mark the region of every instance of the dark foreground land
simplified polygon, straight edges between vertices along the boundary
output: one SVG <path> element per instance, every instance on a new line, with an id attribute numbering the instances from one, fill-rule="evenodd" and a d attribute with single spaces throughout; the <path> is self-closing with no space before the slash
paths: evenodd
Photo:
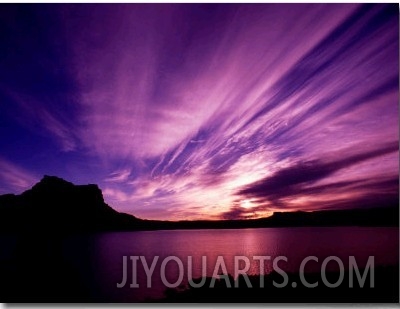
<path id="1" fill-rule="evenodd" d="M 104 202 L 101 189 L 96 185 L 75 185 L 60 178 L 52 176 L 46 176 L 30 189 L 19 195 L 8 194 L 0 196 L 0 232 L 7 232 L 23 234 L 40 232 L 47 233 L 92 233 L 108 231 L 164 230 L 179 229 L 227 229 L 250 228 L 315 226 L 399 226 L 399 216 L 398 197 L 394 200 L 383 202 L 379 205 L 353 205 L 355 209 L 317 211 L 311 212 L 298 211 L 294 212 L 275 212 L 272 216 L 258 219 L 238 220 L 213 220 L 177 221 L 144 220 L 128 214 L 118 212 Z"/>
<path id="2" fill-rule="evenodd" d="M 83 235 L 102 232 L 172 229 L 200 229 L 274 227 L 303 226 L 399 226 L 399 213 L 398 202 L 374 208 L 311 212 L 277 213 L 270 217 L 252 220 L 198 221 L 161 221 L 143 220 L 130 215 L 117 212 L 104 202 L 101 190 L 96 185 L 76 186 L 59 178 L 46 176 L 31 189 L 19 195 L 0 195 L 0 247 L 4 251 L 0 251 L 0 301 L 8 303 L 54 303 L 109 302 L 114 300 L 104 299 L 93 286 L 93 278 L 88 278 L 68 260 L 68 254 L 62 246 L 64 239 L 72 235 Z M 258 276 L 249 277 L 254 288 L 246 288 L 245 282 L 241 282 L 238 288 L 227 288 L 225 280 L 218 280 L 214 288 L 209 288 L 210 277 L 203 288 L 195 289 L 166 290 L 166 296 L 161 302 L 213 303 L 218 302 L 230 303 L 243 302 L 263 303 L 274 302 L 294 303 L 303 302 L 311 303 L 331 302 L 394 303 L 399 302 L 399 265 L 375 268 L 375 288 L 369 288 L 369 279 L 366 280 L 367 287 L 359 287 L 349 288 L 347 272 L 341 286 L 337 288 L 329 288 L 323 285 L 320 274 L 310 274 L 305 277 L 308 282 L 320 282 L 317 288 L 306 288 L 302 286 L 298 274 L 289 274 L 289 285 L 280 289 L 273 286 L 272 281 L 280 283 L 283 277 L 278 274 L 272 274 L 265 277 L 265 288 L 257 288 Z M 78 249 L 82 264 L 90 268 L 89 273 L 96 274 L 96 266 L 92 264 L 93 252 L 89 244 Z M 7 244 L 2 243 L 2 236 L 12 236 L 15 240 L 14 248 L 8 255 L 4 254 Z M 336 282 L 339 274 L 329 274 L 329 282 Z M 291 282 L 297 282 L 297 288 L 292 287 Z"/>
<path id="3" fill-rule="evenodd" d="M 213 289 L 209 287 L 213 278 L 207 277 L 204 285 L 199 288 L 194 288 L 190 286 L 182 289 L 166 289 L 166 297 L 160 302 L 181 303 L 399 303 L 399 266 L 398 266 L 376 267 L 374 270 L 374 287 L 370 287 L 370 283 L 371 271 L 369 271 L 363 286 L 361 287 L 354 272 L 353 275 L 353 287 L 349 288 L 349 272 L 345 271 L 342 283 L 337 288 L 330 288 L 323 284 L 321 273 L 310 273 L 304 275 L 305 280 L 310 283 L 318 282 L 318 286 L 314 288 L 309 288 L 303 285 L 299 273 L 294 273 L 288 274 L 288 284 L 284 287 L 278 288 L 273 285 L 273 281 L 280 284 L 283 283 L 283 277 L 279 274 L 274 272 L 268 275 L 264 276 L 264 287 L 260 287 L 260 276 L 248 276 L 252 288 L 248 288 L 244 277 L 241 274 L 236 280 L 231 276 L 216 279 Z M 333 284 L 337 282 L 340 276 L 339 272 L 331 272 L 326 274 L 326 279 Z M 194 283 L 200 283 L 202 278 L 194 279 Z M 293 282 L 296 282 L 296 287 L 291 286 Z M 364 270 L 360 270 L 361 275 L 364 274 Z M 234 287 L 236 282 L 238 287 Z"/>

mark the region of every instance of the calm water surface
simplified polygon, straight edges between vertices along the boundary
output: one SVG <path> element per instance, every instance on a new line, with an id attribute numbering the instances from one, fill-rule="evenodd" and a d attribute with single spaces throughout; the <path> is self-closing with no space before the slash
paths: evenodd
<path id="1" fill-rule="evenodd" d="M 305 271 L 318 271 L 321 266 L 323 259 L 329 256 L 338 256 L 347 267 L 349 256 L 354 256 L 358 265 L 363 267 L 370 256 L 375 256 L 375 265 L 393 265 L 398 263 L 399 237 L 399 228 L 337 227 L 335 228 L 273 228 L 222 230 L 184 230 L 162 231 L 128 232 L 103 234 L 90 239 L 86 239 L 84 245 L 81 239 L 71 239 L 66 247 L 71 259 L 81 270 L 96 292 L 100 292 L 107 301 L 129 302 L 162 297 L 165 287 L 161 281 L 160 270 L 161 263 L 165 257 L 175 256 L 182 260 L 184 267 L 184 282 L 187 282 L 188 274 L 187 264 L 188 256 L 193 256 L 192 270 L 194 278 L 202 275 L 201 256 L 207 256 L 206 275 L 211 276 L 218 256 L 223 256 L 228 272 L 234 274 L 234 256 L 247 256 L 252 263 L 248 274 L 260 274 L 260 263 L 252 257 L 257 256 L 271 256 L 271 260 L 277 256 L 286 256 L 288 261 L 279 261 L 279 267 L 287 271 L 298 271 L 301 261 L 306 257 L 312 255 L 318 257 L 319 262 L 309 262 Z M 122 282 L 123 266 L 123 256 L 140 256 L 144 256 L 149 266 L 155 256 L 159 256 L 151 282 L 153 288 L 146 288 L 146 277 L 141 261 L 137 265 L 137 282 L 140 288 L 130 288 L 129 285 L 132 281 L 132 263 L 128 263 L 128 282 L 124 288 L 117 288 L 117 283 Z M 178 265 L 173 261 L 168 263 L 165 271 L 167 280 L 172 283 L 178 278 Z M 79 246 L 87 246 L 91 256 L 81 259 L 79 253 Z M 266 261 L 265 265 L 265 273 L 272 271 L 272 261 Z M 334 262 L 330 262 L 327 267 L 333 269 L 338 265 Z"/>

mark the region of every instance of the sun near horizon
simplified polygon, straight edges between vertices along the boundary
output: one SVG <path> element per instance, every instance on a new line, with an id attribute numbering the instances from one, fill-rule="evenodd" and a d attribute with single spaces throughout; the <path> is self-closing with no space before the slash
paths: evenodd
<path id="1" fill-rule="evenodd" d="M 398 81 L 398 4 L 191 4 L 153 4 L 55 5 L 39 4 L 35 6 L 11 4 L 3 7 L 0 13 L 3 35 L 0 40 L 7 48 L 1 61 L 0 148 L 0 194 L 21 192 L 29 188 L 45 174 L 56 175 L 77 184 L 96 183 L 102 190 L 106 202 L 118 211 L 132 214 L 141 218 L 162 220 L 227 219 L 245 219 L 265 217 L 277 212 L 362 208 L 398 203 L 399 188 L 398 111 L 399 92 Z"/>

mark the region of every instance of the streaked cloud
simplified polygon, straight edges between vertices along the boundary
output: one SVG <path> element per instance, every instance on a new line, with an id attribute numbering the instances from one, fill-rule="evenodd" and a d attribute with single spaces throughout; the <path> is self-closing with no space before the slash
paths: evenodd
<path id="1" fill-rule="evenodd" d="M 128 180 L 131 173 L 132 172 L 128 169 L 124 169 L 126 170 L 122 170 L 111 173 L 105 180 L 107 182 L 117 182 L 115 183 L 121 182 L 125 182 Z"/>
<path id="2" fill-rule="evenodd" d="M 37 176 L 33 175 L 28 171 L 0 157 L 0 194 L 6 194 L 12 192 L 17 192 L 19 195 L 23 191 L 33 186 L 39 179 Z"/>
<path id="3" fill-rule="evenodd" d="M 20 122 L 27 121 L 31 129 L 44 128 L 61 151 L 69 153 L 68 164 L 85 161 L 95 170 L 106 200 L 117 209 L 150 219 L 245 218 L 265 216 L 277 210 L 305 210 L 373 206 L 368 200 L 383 204 L 392 202 L 397 190 L 394 180 L 398 175 L 398 5 L 326 4 L 221 4 L 105 4 L 43 6 L 33 9 L 45 42 L 57 39 L 58 45 L 47 43 L 45 50 L 22 37 L 20 45 L 32 51 L 29 56 L 49 54 L 48 62 L 39 68 L 26 64 L 29 77 L 39 70 L 41 79 L 53 81 L 48 91 L 32 84 L 18 76 L 6 83 L 1 88 L 18 107 Z M 43 170 L 44 174 L 59 174 L 61 169 L 54 167 L 52 171 Z M 37 12 L 51 12 L 54 19 Z M 20 51 L 20 57 L 26 59 L 29 55 Z M 51 18 L 52 30 L 45 28 Z"/>

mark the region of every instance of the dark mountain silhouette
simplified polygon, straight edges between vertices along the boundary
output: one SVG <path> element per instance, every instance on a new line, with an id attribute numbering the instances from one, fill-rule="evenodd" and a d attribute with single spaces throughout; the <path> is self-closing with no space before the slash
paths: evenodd
<path id="1" fill-rule="evenodd" d="M 133 216 L 119 213 L 106 204 L 104 201 L 102 193 L 98 186 L 93 184 L 85 185 L 75 185 L 60 178 L 52 176 L 44 176 L 42 180 L 31 188 L 20 195 L 15 195 L 9 194 L 0 196 L 0 221 L 3 228 L 14 230 L 40 230 L 44 229 L 59 230 L 75 230 L 79 231 L 88 230 L 104 230 L 125 228 L 128 223 L 129 227 L 139 220 Z"/>
<path id="2" fill-rule="evenodd" d="M 143 220 L 130 215 L 117 212 L 104 202 L 101 190 L 95 184 L 78 186 L 57 177 L 45 176 L 40 182 L 20 195 L 7 194 L 0 197 L 0 236 L 12 236 L 0 238 L 0 301 L 5 302 L 54 302 L 70 302 L 74 303 L 108 301 L 98 290 L 96 274 L 98 270 L 92 256 L 97 252 L 93 248 L 92 235 L 81 237 L 83 233 L 89 233 L 107 231 L 173 229 L 232 228 L 300 226 L 327 226 L 354 225 L 377 226 L 398 226 L 398 207 L 330 211 L 277 213 L 270 217 L 252 220 L 206 221 L 165 221 Z M 205 290 L 197 291 L 190 290 L 178 295 L 170 292 L 164 301 L 171 302 L 179 300 L 189 301 L 214 301 L 218 300 L 253 301 L 266 301 L 264 290 L 249 291 L 250 298 L 246 297 L 246 291 L 233 292 L 236 298 L 231 298 L 228 290 L 218 288 L 214 291 Z M 373 293 L 369 300 L 380 301 L 392 300 L 392 290 L 397 288 L 391 282 L 396 278 L 396 273 L 389 269 L 392 277 L 386 275 L 387 270 L 376 270 L 376 277 L 381 276 L 382 280 L 377 280 L 378 292 Z M 270 295 L 277 295 L 269 301 L 287 301 L 287 296 L 293 296 L 297 300 L 302 301 L 291 287 L 284 289 L 285 293 L 268 289 Z M 66 244 L 76 241 L 76 237 L 82 240 L 75 245 L 74 253 L 79 254 L 79 263 L 75 263 Z M 366 295 L 370 295 L 368 290 L 362 290 L 359 298 L 340 298 L 340 300 L 360 301 Z M 314 301 L 325 301 L 337 296 L 334 292 L 323 297 L 314 299 Z M 354 295 L 353 289 L 346 289 L 343 295 Z M 303 299 L 311 302 L 313 294 Z M 317 293 L 326 291 L 322 287 Z M 83 267 L 89 271 L 82 271 Z"/>
<path id="3" fill-rule="evenodd" d="M 242 220 L 229 220 L 213 221 L 209 220 L 189 221 L 168 221 L 144 220 L 128 214 L 117 212 L 104 202 L 102 193 L 98 186 L 93 184 L 83 185 L 75 185 L 60 178 L 52 176 L 45 176 L 42 180 L 31 188 L 20 195 L 7 194 L 0 196 L 0 230 L 23 231 L 90 231 L 125 230 L 187 229 L 218 228 L 282 227 L 287 226 L 344 226 L 348 225 L 371 226 L 398 226 L 398 207 L 387 207 L 359 209 L 306 212 L 276 212 L 270 217 L 258 219 Z"/>

